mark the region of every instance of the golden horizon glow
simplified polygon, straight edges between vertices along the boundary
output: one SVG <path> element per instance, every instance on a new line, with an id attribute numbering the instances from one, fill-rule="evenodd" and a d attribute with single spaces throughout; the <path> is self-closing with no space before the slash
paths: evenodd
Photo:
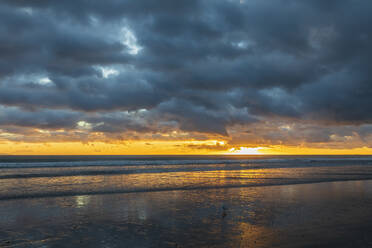
<path id="1" fill-rule="evenodd" d="M 233 148 L 229 149 L 229 152 L 225 154 L 227 155 L 260 155 L 264 154 L 263 151 L 267 148 L 261 147 L 241 147 L 237 148 Z"/>
<path id="2" fill-rule="evenodd" d="M 85 143 L 79 142 L 59 142 L 37 143 L 16 142 L 6 141 L 0 142 L 0 155 L 372 155 L 372 148 L 365 147 L 359 148 L 345 149 L 316 148 L 301 146 L 259 146 L 255 147 L 241 146 L 230 146 L 224 141 L 213 140 L 199 141 L 191 140 L 189 141 L 135 141 L 106 143 L 104 142 L 89 142 Z"/>

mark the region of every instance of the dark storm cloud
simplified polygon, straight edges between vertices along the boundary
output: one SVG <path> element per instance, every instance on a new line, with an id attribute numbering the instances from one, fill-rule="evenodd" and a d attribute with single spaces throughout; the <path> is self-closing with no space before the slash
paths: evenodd
<path id="1" fill-rule="evenodd" d="M 44 110 L 39 111 L 35 112 L 28 112 L 20 110 L 17 108 L 0 108 L 0 126 L 8 126 L 12 125 L 24 127 L 34 127 L 42 129 L 52 129 L 65 128 L 70 129 L 75 127 L 77 122 L 80 117 L 77 113 L 72 113 L 68 111 Z"/>
<path id="2" fill-rule="evenodd" d="M 36 126 L 43 128 L 58 126 L 69 128 L 75 127 L 77 121 L 86 121 L 93 124 L 93 130 L 98 132 L 155 131 L 156 123 L 175 122 L 181 130 L 227 135 L 227 128 L 237 124 L 242 125 L 278 118 L 289 119 L 293 122 L 306 120 L 323 125 L 358 125 L 371 123 L 372 89 L 372 32 L 370 28 L 372 3 L 362 0 L 346 1 L 243 0 L 115 1 L 51 1 L 44 0 L 32 1 L 10 0 L 0 2 L 0 105 L 22 109 L 23 115 L 3 113 L 2 125 Z M 143 109 L 148 113 L 139 122 L 134 115 L 118 118 L 115 113 L 128 111 L 137 112 Z M 313 139 L 328 142 L 330 135 L 327 131 Z M 31 115 L 36 112 L 33 122 L 21 121 Z M 77 113 L 83 118 L 75 118 L 75 114 L 66 118 L 66 113 Z"/>

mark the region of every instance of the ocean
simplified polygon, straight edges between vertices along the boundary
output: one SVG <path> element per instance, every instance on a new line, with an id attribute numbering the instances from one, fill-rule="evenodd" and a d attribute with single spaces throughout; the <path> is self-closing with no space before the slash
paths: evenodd
<path id="1" fill-rule="evenodd" d="M 0 247 L 36 248 L 55 247 L 128 247 L 132 248 L 163 247 L 167 248 L 198 247 L 372 247 L 372 179 L 372 156 L 367 156 L 0 156 Z"/>
<path id="2" fill-rule="evenodd" d="M 372 179 L 372 156 L 258 156 L 253 156 L 0 156 L 0 200 L 42 197 L 85 195 L 119 193 L 146 192 L 199 189 L 246 187 L 281 185 L 336 181 Z"/>

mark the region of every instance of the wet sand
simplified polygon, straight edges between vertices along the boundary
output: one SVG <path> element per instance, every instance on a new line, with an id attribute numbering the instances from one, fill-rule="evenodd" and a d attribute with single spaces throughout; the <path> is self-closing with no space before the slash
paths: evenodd
<path id="1" fill-rule="evenodd" d="M 0 201 L 0 247 L 7 247 L 372 247 L 372 180 L 367 180 L 355 181 L 332 182 L 294 185 L 268 186 L 255 187 L 167 191 L 119 194 L 87 195 L 37 198 Z"/>

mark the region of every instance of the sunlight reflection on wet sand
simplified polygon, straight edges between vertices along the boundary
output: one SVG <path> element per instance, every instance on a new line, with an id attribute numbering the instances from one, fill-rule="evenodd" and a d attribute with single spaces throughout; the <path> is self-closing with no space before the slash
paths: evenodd
<path id="1" fill-rule="evenodd" d="M 312 168 L 294 168 L 231 170 L 189 171 L 178 172 L 156 173 L 119 174 L 109 175 L 86 175 L 82 176 L 78 175 L 47 177 L 13 178 L 0 180 L 0 199 L 9 199 L 33 197 L 42 197 L 108 193 L 157 191 L 211 188 L 272 185 L 293 184 L 325 181 L 342 180 L 351 180 L 367 178 L 371 177 L 371 168 L 367 167 L 360 169 L 356 165 L 352 168 L 348 167 L 343 168 L 341 167 L 334 168 L 330 167 L 318 168 L 316 170 Z"/>
<path id="2" fill-rule="evenodd" d="M 120 194 L 41 198 L 0 201 L 0 245 L 13 247 L 63 247 L 63 244 L 68 244 L 72 247 L 274 247 L 303 247 L 307 246 L 342 247 L 358 247 L 371 245 L 372 217 L 372 181 L 348 181 L 311 184 L 263 187 L 190 190 Z"/>

